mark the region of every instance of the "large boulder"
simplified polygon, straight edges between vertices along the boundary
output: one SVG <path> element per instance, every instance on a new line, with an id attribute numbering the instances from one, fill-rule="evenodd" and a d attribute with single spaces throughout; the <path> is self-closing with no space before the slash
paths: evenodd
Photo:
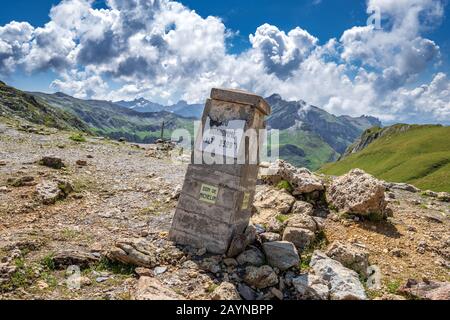
<path id="1" fill-rule="evenodd" d="M 345 267 L 339 262 L 330 258 L 324 253 L 319 251 L 315 251 L 311 259 L 310 266 L 314 272 L 314 274 L 326 283 L 330 289 L 330 299 L 335 300 L 366 300 L 367 298 L 363 285 L 362 285 L 356 272 Z"/>
<path id="2" fill-rule="evenodd" d="M 223 301 L 230 300 L 242 300 L 234 284 L 227 282 L 222 282 L 213 292 L 211 295 L 211 299 L 214 300 L 219 300 Z"/>
<path id="3" fill-rule="evenodd" d="M 246 268 L 245 272 L 244 281 L 249 285 L 261 289 L 277 285 L 278 283 L 278 277 L 271 266 L 265 265 L 260 267 L 250 266 Z"/>
<path id="4" fill-rule="evenodd" d="M 183 297 L 161 283 L 158 279 L 150 277 L 141 277 L 138 281 L 133 295 L 135 300 L 185 300 Z"/>
<path id="5" fill-rule="evenodd" d="M 331 204 L 338 210 L 343 213 L 365 216 L 372 218 L 382 218 L 386 217 L 387 213 L 385 197 L 385 188 L 382 181 L 378 180 L 372 176 L 359 169 L 354 169 L 347 174 L 333 180 L 326 193 L 327 201 Z"/>
<path id="6" fill-rule="evenodd" d="M 336 241 L 331 244 L 326 253 L 329 257 L 340 262 L 346 267 L 353 270 L 366 277 L 369 264 L 368 259 L 368 253 L 357 247 L 350 244 L 341 242 L 340 241 Z"/>
<path id="7" fill-rule="evenodd" d="M 311 193 L 315 191 L 320 191 L 324 190 L 324 186 L 321 180 L 307 169 L 305 168 L 297 168 L 287 162 L 283 160 L 278 160 L 274 163 L 273 163 L 267 168 L 261 174 L 262 179 L 271 183 L 276 184 L 283 180 L 288 181 L 293 188 L 294 195 L 301 194 L 306 194 Z"/>
<path id="8" fill-rule="evenodd" d="M 283 271 L 288 269 L 299 264 L 300 260 L 298 252 L 296 248 L 293 243 L 285 241 L 278 241 L 274 242 L 267 242 L 263 244 L 263 249 L 266 255 L 268 263 L 273 267 L 275 267 Z"/>
<path id="9" fill-rule="evenodd" d="M 292 280 L 292 284 L 296 290 L 299 295 L 304 299 L 321 300 L 328 300 L 329 296 L 329 289 L 327 284 L 322 279 L 315 275 L 311 274 L 302 274 Z"/>

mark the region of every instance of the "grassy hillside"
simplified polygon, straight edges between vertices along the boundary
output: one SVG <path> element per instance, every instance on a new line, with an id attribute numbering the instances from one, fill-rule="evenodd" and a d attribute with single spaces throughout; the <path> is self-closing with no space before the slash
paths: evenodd
<path id="1" fill-rule="evenodd" d="M 427 189 L 450 192 L 450 127 L 434 126 L 409 126 L 408 130 L 403 130 L 405 126 L 397 125 L 398 130 L 392 130 L 387 134 L 382 136 L 370 144 L 366 148 L 335 163 L 325 165 L 319 172 L 331 175 L 341 175 L 354 168 L 360 168 L 377 177 L 391 182 L 406 182 L 414 185 L 422 189 Z"/>
<path id="2" fill-rule="evenodd" d="M 12 119 L 24 119 L 32 123 L 60 129 L 73 130 L 77 130 L 86 132 L 90 132 L 89 126 L 87 125 L 77 117 L 68 112 L 54 108 L 43 101 L 39 101 L 33 96 L 11 87 L 0 81 L 0 116 Z"/>

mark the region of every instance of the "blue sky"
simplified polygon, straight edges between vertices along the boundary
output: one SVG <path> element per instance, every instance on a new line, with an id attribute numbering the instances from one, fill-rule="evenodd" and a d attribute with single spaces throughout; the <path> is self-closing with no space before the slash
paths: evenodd
<path id="1" fill-rule="evenodd" d="M 226 26 L 235 31 L 239 31 L 239 35 L 234 38 L 229 49 L 233 53 L 242 51 L 250 46 L 248 35 L 255 32 L 256 28 L 265 23 L 273 24 L 284 30 L 291 30 L 298 25 L 316 36 L 322 41 L 335 37 L 339 38 L 344 30 L 348 29 L 355 25 L 365 25 L 367 18 L 365 1 L 351 0 L 323 0 L 319 1 L 297 0 L 238 0 L 216 1 L 192 0 L 179 1 L 203 16 L 213 15 L 222 18 Z M 0 25 L 4 25 L 12 20 L 29 22 L 35 26 L 42 26 L 49 21 L 49 11 L 52 6 L 58 4 L 60 0 L 17 0 L 13 1 L 4 1 L 0 15 Z M 446 57 L 445 61 L 449 62 L 450 44 L 450 19 L 446 18 L 439 27 L 427 33 L 427 37 L 439 43 Z M 101 8 L 106 6 L 103 0 L 95 0 L 95 7 Z"/>
<path id="2" fill-rule="evenodd" d="M 142 97 L 161 103 L 174 103 L 180 99 L 195 102 L 203 101 L 211 86 L 239 87 L 264 95 L 279 93 L 286 99 L 303 99 L 336 114 L 360 115 L 365 113 L 378 116 L 385 121 L 436 122 L 450 122 L 450 81 L 447 76 L 450 72 L 450 24 L 448 0 L 319 0 L 305 1 L 235 0 L 223 1 L 181 0 L 177 3 L 166 0 L 67 0 L 16 0 L 3 2 L 0 14 L 0 78 L 20 89 L 51 92 L 62 91 L 81 98 L 116 99 L 130 99 Z M 366 25 L 368 5 L 381 9 L 382 30 L 372 30 Z M 167 22 L 165 34 L 159 28 Z M 27 24 L 11 24 L 12 20 Z M 171 24 L 176 26 L 171 33 Z"/>

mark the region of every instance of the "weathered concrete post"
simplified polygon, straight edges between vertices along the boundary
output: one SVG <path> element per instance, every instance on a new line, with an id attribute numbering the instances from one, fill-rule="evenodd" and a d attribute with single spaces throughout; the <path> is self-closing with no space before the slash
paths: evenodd
<path id="1" fill-rule="evenodd" d="M 212 89 L 211 98 L 207 100 L 202 119 L 202 127 L 198 134 L 192 156 L 193 164 L 189 165 L 170 233 L 170 239 L 179 244 L 190 245 L 197 248 L 205 248 L 212 253 L 221 254 L 226 252 L 233 237 L 244 232 L 249 222 L 251 215 L 251 206 L 254 197 L 259 163 L 259 149 L 262 142 L 258 131 L 265 128 L 265 117 L 271 113 L 270 107 L 264 99 L 259 96 L 242 91 L 234 90 Z M 213 157 L 215 162 L 210 161 Z"/>

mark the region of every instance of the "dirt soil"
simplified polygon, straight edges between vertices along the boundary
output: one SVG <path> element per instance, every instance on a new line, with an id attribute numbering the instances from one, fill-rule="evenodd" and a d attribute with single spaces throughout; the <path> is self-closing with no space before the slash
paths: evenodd
<path id="1" fill-rule="evenodd" d="M 155 237 L 165 238 L 169 230 L 176 205 L 174 194 L 183 182 L 186 165 L 172 162 L 169 158 L 161 159 L 148 156 L 150 146 L 122 143 L 101 139 L 88 138 L 86 142 L 75 142 L 70 139 L 71 133 L 45 129 L 40 133 L 29 133 L 0 122 L 0 261 L 14 254 L 15 264 L 22 271 L 8 282 L 2 284 L 0 299 L 130 299 L 138 278 L 132 269 L 116 268 L 103 262 L 83 271 L 83 275 L 91 282 L 79 290 L 69 290 L 65 284 L 66 271 L 54 269 L 50 262 L 53 255 L 61 250 L 74 249 L 84 249 L 96 252 L 108 250 L 118 238 Z M 392 293 L 409 278 L 450 281 L 450 205 L 416 194 L 403 191 L 395 191 L 390 203 L 395 215 L 386 222 L 363 222 L 331 216 L 326 220 L 325 233 L 328 241 L 341 240 L 354 243 L 366 249 L 370 255 L 370 263 L 380 266 L 383 276 L 383 290 L 374 294 Z M 209 276 L 203 273 L 194 273 L 180 266 L 169 266 L 161 277 L 172 288 L 193 298 L 206 299 L 214 283 Z M 44 181 L 53 181 L 61 178 L 71 180 L 75 190 L 67 198 L 52 205 L 44 205 L 35 196 L 36 185 Z M 66 166 L 59 171 L 37 164 L 41 157 L 51 155 L 62 159 Z M 19 187 L 12 187 L 7 179 L 27 176 L 35 178 Z M 77 160 L 85 160 L 87 165 L 76 165 Z"/>

